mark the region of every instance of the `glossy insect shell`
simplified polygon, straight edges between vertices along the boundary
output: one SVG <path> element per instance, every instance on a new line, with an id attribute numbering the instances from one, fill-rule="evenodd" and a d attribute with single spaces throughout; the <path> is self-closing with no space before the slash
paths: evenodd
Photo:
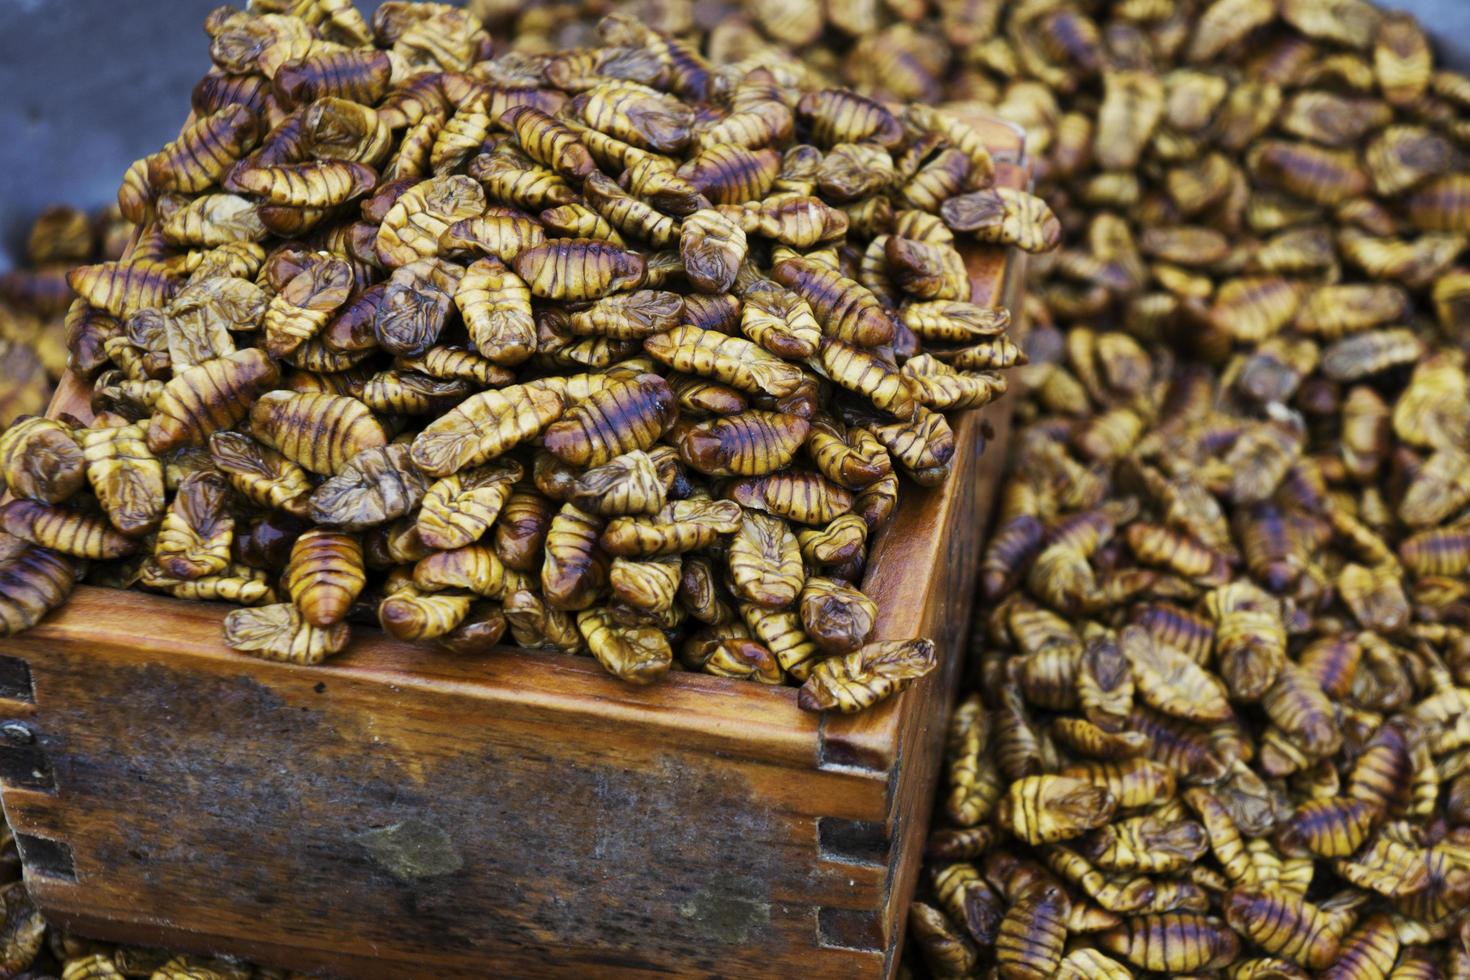
<path id="1" fill-rule="evenodd" d="M 312 529 L 295 540 L 285 574 L 285 588 L 307 622 L 316 627 L 328 627 L 343 620 L 365 585 L 362 547 L 355 536 L 339 532 Z"/>
<path id="2" fill-rule="evenodd" d="M 247 415 L 258 390 L 274 383 L 279 376 L 277 367 L 258 348 L 248 348 L 182 370 L 166 383 L 148 428 L 147 440 L 150 451 L 160 454 L 185 443 L 200 444 L 212 433 L 232 426 Z"/>
<path id="3" fill-rule="evenodd" d="M 269 392 L 255 401 L 249 412 L 253 432 L 265 443 L 308 470 L 325 475 L 333 475 L 352 457 L 363 450 L 387 445 L 387 438 L 381 426 L 366 406 L 351 397 L 321 394 L 300 394 L 276 391 Z"/>
<path id="4" fill-rule="evenodd" d="M 626 452 L 648 449 L 677 417 L 677 409 L 672 391 L 661 377 L 651 374 L 643 374 L 628 380 L 615 382 L 572 407 L 564 418 L 549 427 L 542 438 L 546 449 L 565 461 L 580 466 L 599 466 Z"/>

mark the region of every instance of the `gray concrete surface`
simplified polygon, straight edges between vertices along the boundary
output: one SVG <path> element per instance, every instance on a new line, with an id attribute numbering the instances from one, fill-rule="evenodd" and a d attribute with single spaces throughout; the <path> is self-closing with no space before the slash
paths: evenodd
<path id="1" fill-rule="evenodd" d="M 127 164 L 173 138 L 188 109 L 188 92 L 209 65 L 201 26 L 205 14 L 223 0 L 0 0 L 0 179 L 0 268 L 6 267 L 31 216 L 48 203 L 62 200 L 93 208 L 110 199 Z M 1464 66 L 1470 65 L 1470 0 L 1384 0 L 1385 5 L 1414 11 L 1441 40 L 1446 56 Z M 370 10 L 375 0 L 363 0 L 358 5 Z"/>
<path id="2" fill-rule="evenodd" d="M 0 230 L 11 247 L 34 213 L 50 202 L 65 201 L 95 208 L 111 198 L 127 165 L 174 136 L 187 112 L 192 84 L 208 69 L 207 40 L 199 24 L 221 0 L 0 0 L 0 186 Z"/>
<path id="3" fill-rule="evenodd" d="M 1380 6 L 1411 12 L 1434 34 L 1441 54 L 1447 63 L 1461 70 L 1470 70 L 1470 0 L 1377 0 Z"/>

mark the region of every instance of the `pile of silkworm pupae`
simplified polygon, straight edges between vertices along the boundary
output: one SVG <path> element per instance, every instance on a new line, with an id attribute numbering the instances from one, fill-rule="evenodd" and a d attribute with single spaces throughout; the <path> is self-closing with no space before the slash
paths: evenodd
<path id="1" fill-rule="evenodd" d="M 1063 247 L 1033 260 L 1023 404 L 982 575 L 971 684 L 951 722 L 947 771 L 908 936 L 930 972 L 944 976 L 1434 977 L 1470 975 L 1470 577 L 1470 383 L 1465 370 L 1470 171 L 1466 164 L 1470 78 L 1434 67 L 1430 44 L 1412 19 L 1353 0 L 1221 0 L 1196 3 L 1015 4 L 980 43 L 997 110 L 1026 123 L 1043 195 L 1065 227 Z"/>
<path id="2" fill-rule="evenodd" d="M 216 10 L 205 23 L 214 67 L 193 92 L 194 115 L 176 140 L 127 169 L 118 204 L 139 235 L 127 258 L 72 269 L 66 331 L 73 370 L 91 379 L 93 419 L 26 417 L 0 438 L 0 468 L 12 498 L 0 508 L 0 623 L 7 634 L 32 626 L 81 580 L 242 605 L 224 620 L 225 642 L 242 652 L 309 665 L 345 648 L 352 619 L 461 652 L 500 644 L 591 656 L 623 681 L 650 684 L 674 666 L 771 684 L 802 683 L 799 703 L 810 710 L 866 708 L 933 669 L 934 645 L 925 639 L 873 640 L 877 606 L 859 590 L 870 536 L 891 517 L 903 480 L 934 487 L 949 476 L 956 443 L 944 413 L 980 407 L 1006 391 L 1005 371 L 1022 360 L 1005 310 L 973 305 L 961 240 L 1042 250 L 1056 246 L 1060 227 L 1040 199 L 995 184 L 993 162 L 976 132 L 953 115 L 923 106 L 891 107 L 778 67 L 715 69 L 685 42 L 616 15 L 601 24 L 602 45 L 539 58 L 500 54 L 475 17 L 441 4 L 383 3 L 369 25 L 346 4 Z"/>

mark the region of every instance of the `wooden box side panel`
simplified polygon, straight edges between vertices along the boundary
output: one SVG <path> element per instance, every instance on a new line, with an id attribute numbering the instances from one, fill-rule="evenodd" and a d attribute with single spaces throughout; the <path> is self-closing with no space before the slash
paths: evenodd
<path id="1" fill-rule="evenodd" d="M 115 646 L 30 648 L 22 641 L 14 651 L 32 660 L 35 695 L 45 721 L 32 727 L 36 754 L 50 761 L 51 784 L 7 789 L 7 810 L 21 833 L 66 847 L 67 860 L 31 868 L 30 885 L 47 911 L 97 913 L 132 926 L 221 938 L 220 948 L 238 952 L 259 938 L 321 955 L 338 966 L 369 949 L 383 961 L 382 975 L 400 975 L 408 962 L 433 963 L 441 975 L 472 974 L 489 962 L 521 975 L 546 969 L 550 949 L 558 968 L 753 972 L 811 949 L 819 906 L 872 908 L 882 902 L 882 869 L 824 867 L 816 859 L 815 826 L 826 804 L 850 794 L 812 772 L 797 787 L 792 769 L 760 761 L 699 757 L 670 740 L 576 728 L 463 691 L 411 694 L 362 677 L 284 668 L 247 671 L 223 658 L 182 664 Z M 831 952 L 832 976 L 854 968 L 853 953 Z"/>

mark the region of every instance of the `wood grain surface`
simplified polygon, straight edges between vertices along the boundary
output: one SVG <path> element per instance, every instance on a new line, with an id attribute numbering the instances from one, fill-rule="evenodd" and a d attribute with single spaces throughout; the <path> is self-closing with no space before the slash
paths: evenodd
<path id="1" fill-rule="evenodd" d="M 4 806 L 22 847 L 29 889 L 50 918 L 86 935 L 238 956 L 346 976 L 645 975 L 891 977 L 934 795 L 944 728 L 962 662 L 983 528 L 1001 471 L 1012 398 L 956 418 L 957 455 L 952 479 L 930 491 L 907 485 L 894 522 L 876 539 L 864 587 L 880 605 L 879 639 L 933 636 L 940 648 L 940 668 L 898 697 L 858 716 L 820 716 L 797 710 L 795 691 L 681 672 L 650 688 L 627 687 L 591 661 L 510 649 L 457 657 L 357 628 L 348 651 L 318 669 L 264 662 L 228 651 L 219 637 L 226 606 L 86 587 L 36 629 L 0 644 L 0 769 Z M 1016 302 L 1022 263 L 998 249 L 971 248 L 967 257 L 978 303 Z M 1017 130 L 985 121 L 1002 185 L 1026 186 Z M 86 386 L 67 378 L 52 411 L 84 409 Z"/>

